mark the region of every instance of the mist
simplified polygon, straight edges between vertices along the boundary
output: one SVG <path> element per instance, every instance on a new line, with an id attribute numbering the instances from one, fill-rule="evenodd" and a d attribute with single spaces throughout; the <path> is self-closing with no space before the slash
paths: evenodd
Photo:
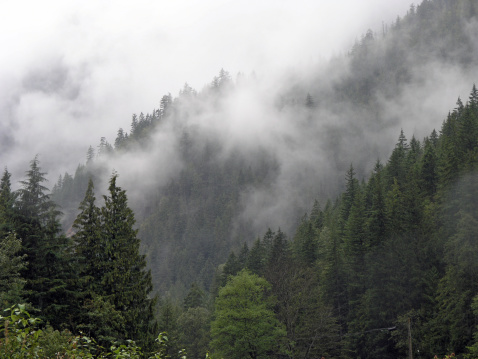
<path id="1" fill-rule="evenodd" d="M 349 0 L 333 2 L 321 1 L 238 3 L 227 1 L 208 0 L 164 2 L 140 1 L 133 6 L 126 2 L 104 3 L 76 1 L 66 3 L 59 1 L 22 1 L 5 3 L 0 18 L 0 39 L 5 51 L 0 60 L 0 112 L 1 164 L 8 167 L 14 178 L 21 177 L 32 158 L 39 153 L 42 166 L 54 180 L 66 170 L 72 173 L 79 162 L 83 162 L 89 145 L 96 147 L 102 135 L 112 142 L 119 126 L 128 131 L 132 113 L 147 112 L 159 107 L 160 96 L 171 92 L 175 97 L 186 81 L 198 91 L 208 84 L 222 67 L 235 76 L 239 71 L 248 74 L 253 72 L 274 82 L 281 73 L 298 69 L 305 71 L 315 64 L 325 62 L 333 55 L 347 51 L 357 36 L 369 27 L 380 27 L 382 21 L 389 22 L 409 7 L 401 1 L 383 2 L 375 0 L 357 2 Z"/>
<path id="2" fill-rule="evenodd" d="M 409 58 L 410 80 L 391 97 L 384 93 L 373 93 L 373 110 L 333 98 L 334 87 L 356 71 L 347 54 L 370 28 L 381 39 L 385 27 L 407 12 L 411 5 L 400 1 L 299 1 L 264 1 L 253 4 L 210 0 L 173 3 L 141 1 L 132 6 L 126 3 L 71 2 L 48 1 L 41 4 L 31 1 L 12 2 L 1 16 L 1 39 L 10 54 L 2 58 L 0 68 L 1 164 L 8 167 L 14 181 L 22 179 L 30 160 L 37 154 L 52 186 L 58 176 L 66 171 L 72 174 L 79 163 L 84 163 L 89 145 L 96 147 L 103 136 L 112 144 L 119 128 L 129 131 L 132 114 L 146 113 L 158 108 L 161 97 L 170 92 L 175 98 L 186 82 L 199 92 L 198 99 L 183 105 L 185 112 L 190 107 L 192 115 L 160 125 L 149 149 L 106 160 L 109 168 L 118 172 L 120 185 L 127 190 L 133 206 L 139 208 L 149 191 L 175 178 L 183 166 L 177 151 L 184 128 L 194 129 L 198 135 L 219 140 L 223 151 L 218 161 L 227 161 L 230 153 L 237 151 L 252 158 L 259 149 L 270 153 L 278 164 L 278 172 L 267 189 L 250 188 L 242 194 L 242 219 L 251 221 L 258 234 L 268 227 L 292 231 L 301 213 L 309 211 L 315 198 L 323 202 L 334 197 L 342 189 L 345 172 L 352 163 L 360 179 L 368 176 L 377 159 L 386 161 L 402 128 L 409 140 L 413 135 L 420 140 L 439 127 L 459 95 L 465 99 L 476 77 L 476 67 L 465 68 L 438 60 L 424 64 Z M 206 97 L 209 85 L 222 67 L 228 71 L 234 84 L 218 101 Z M 318 102 L 313 110 L 303 107 L 308 93 Z M 467 35 L 471 38 L 477 34 L 477 23 L 469 23 Z M 98 187 L 104 193 L 106 177 Z"/>

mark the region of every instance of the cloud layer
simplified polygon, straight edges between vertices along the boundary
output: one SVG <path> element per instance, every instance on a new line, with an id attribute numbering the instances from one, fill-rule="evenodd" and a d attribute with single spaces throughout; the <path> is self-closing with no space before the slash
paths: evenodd
<path id="1" fill-rule="evenodd" d="M 382 21 L 389 22 L 409 7 L 399 0 L 385 2 L 377 0 L 305 1 L 271 0 L 238 2 L 214 0 L 144 1 L 131 2 L 63 1 L 48 0 L 40 3 L 36 1 L 17 1 L 4 4 L 0 17 L 0 41 L 5 53 L 0 59 L 0 164 L 9 167 L 15 178 L 22 175 L 29 161 L 38 153 L 44 168 L 55 176 L 66 170 L 73 172 L 78 162 L 83 162 L 88 145 L 97 145 L 100 137 L 105 136 L 112 142 L 118 127 L 128 128 L 133 113 L 146 112 L 158 107 L 161 96 L 170 91 L 174 96 L 186 81 L 199 91 L 223 67 L 235 75 L 239 71 L 248 74 L 254 71 L 261 76 L 273 79 L 285 70 L 305 71 L 334 55 L 346 51 L 357 37 L 369 27 L 380 28 Z"/>

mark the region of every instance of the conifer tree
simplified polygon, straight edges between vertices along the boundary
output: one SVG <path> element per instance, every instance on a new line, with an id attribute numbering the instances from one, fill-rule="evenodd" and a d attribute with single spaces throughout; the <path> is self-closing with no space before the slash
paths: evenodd
<path id="1" fill-rule="evenodd" d="M 13 229 L 13 220 L 15 197 L 15 193 L 11 189 L 11 180 L 10 182 L 11 175 L 5 167 L 4 173 L 0 181 L 0 237 L 8 235 Z"/>
<path id="2" fill-rule="evenodd" d="M 304 216 L 297 230 L 292 243 L 294 253 L 297 259 L 304 265 L 309 267 L 313 265 L 317 259 L 318 243 L 315 231 L 311 220 Z"/>
<path id="3" fill-rule="evenodd" d="M 78 265 L 80 285 L 85 293 L 98 293 L 101 285 L 102 276 L 104 275 L 102 265 L 105 261 L 105 255 L 102 250 L 104 244 L 101 226 L 100 209 L 95 205 L 94 186 L 92 179 L 90 178 L 85 196 L 79 207 L 80 212 L 74 222 L 73 227 L 76 232 L 73 238 L 74 242 L 75 255 Z"/>
<path id="4" fill-rule="evenodd" d="M 438 180 L 437 157 L 435 147 L 433 144 L 432 140 L 426 140 L 425 143 L 424 154 L 422 160 L 420 177 L 421 179 L 421 186 L 423 191 L 426 196 L 431 197 L 435 195 L 437 188 Z"/>
<path id="5" fill-rule="evenodd" d="M 355 196 L 357 193 L 359 185 L 358 181 L 355 177 L 355 171 L 351 163 L 349 170 L 348 170 L 346 174 L 346 188 L 342 198 L 341 217 L 341 222 L 342 226 L 344 226 L 349 216 L 352 206 L 354 202 Z"/>
<path id="6" fill-rule="evenodd" d="M 30 170 L 26 172 L 27 176 L 26 180 L 21 181 L 22 187 L 18 192 L 18 200 L 16 204 L 15 231 L 23 246 L 23 253 L 27 255 L 28 265 L 22 274 L 26 281 L 27 299 L 33 306 L 41 311 L 40 317 L 56 327 L 68 320 L 69 307 L 74 293 L 70 284 L 74 273 L 70 261 L 68 249 L 68 240 L 60 232 L 61 228 L 58 218 L 60 213 L 54 204 L 46 193 L 47 189 L 42 183 L 46 181 L 45 174 L 39 166 L 39 161 L 37 156 L 31 161 Z"/>
<path id="7" fill-rule="evenodd" d="M 190 308 L 202 307 L 204 304 L 204 293 L 201 289 L 197 284 L 198 283 L 194 282 L 192 284 L 189 292 L 185 298 L 183 302 L 183 306 L 185 310 L 189 309 Z"/>
<path id="8" fill-rule="evenodd" d="M 368 245 L 372 247 L 382 242 L 385 238 L 387 227 L 386 225 L 387 221 L 386 216 L 385 199 L 383 186 L 382 173 L 383 168 L 380 162 L 378 160 L 374 168 L 374 172 L 368 184 L 371 194 L 371 205 L 366 225 L 367 227 Z"/>
<path id="9" fill-rule="evenodd" d="M 245 267 L 253 273 L 258 275 L 262 275 L 264 270 L 265 260 L 265 249 L 262 242 L 260 238 L 257 238 L 250 250 L 247 258 Z"/>
<path id="10" fill-rule="evenodd" d="M 324 224 L 324 214 L 322 210 L 318 200 L 315 200 L 311 212 L 310 216 L 310 220 L 312 223 L 314 228 L 318 230 L 322 229 L 322 228 Z"/>
<path id="11" fill-rule="evenodd" d="M 135 220 L 133 211 L 128 207 L 126 192 L 116 185 L 117 176 L 114 172 L 110 180 L 109 195 L 104 197 L 105 205 L 101 210 L 103 244 L 100 258 L 104 259 L 101 264 L 103 273 L 101 281 L 102 287 L 99 294 L 103 296 L 113 304 L 117 310 L 121 311 L 125 319 L 126 338 L 131 338 L 137 340 L 144 346 L 149 346 L 153 338 L 155 328 L 153 314 L 153 307 L 156 300 L 149 297 L 152 287 L 150 271 L 146 271 L 146 263 L 145 256 L 139 254 L 140 241 L 137 235 L 137 229 L 134 229 Z"/>
<path id="12" fill-rule="evenodd" d="M 387 182 L 390 187 L 394 182 L 395 178 L 399 186 L 405 181 L 406 173 L 406 164 L 405 162 L 409 148 L 406 137 L 405 136 L 403 130 L 401 130 L 397 143 L 389 159 L 387 167 Z"/>
<path id="13" fill-rule="evenodd" d="M 223 270 L 221 282 L 221 286 L 224 286 L 227 282 L 230 277 L 234 276 L 242 269 L 241 264 L 238 259 L 234 252 L 232 251 L 229 256 L 228 259 L 225 264 Z"/>
<path id="14" fill-rule="evenodd" d="M 25 281 L 20 275 L 21 271 L 26 267 L 25 255 L 20 255 L 21 247 L 21 241 L 16 237 L 14 233 L 8 233 L 10 234 L 0 236 L 0 305 L 2 308 L 6 308 L 23 301 L 23 289 Z"/>

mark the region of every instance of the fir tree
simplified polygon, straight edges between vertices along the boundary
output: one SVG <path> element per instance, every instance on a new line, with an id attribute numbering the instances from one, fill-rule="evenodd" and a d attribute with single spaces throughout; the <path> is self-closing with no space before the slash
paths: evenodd
<path id="1" fill-rule="evenodd" d="M 10 182 L 11 175 L 5 167 L 4 173 L 0 181 L 0 237 L 8 235 L 13 229 L 13 221 L 15 198 L 15 193 L 11 189 L 11 180 Z"/>
<path id="2" fill-rule="evenodd" d="M 0 304 L 2 308 L 6 308 L 23 301 L 23 288 L 26 281 L 20 276 L 21 272 L 26 266 L 25 255 L 20 255 L 21 247 L 21 241 L 12 233 L 4 236 L 0 236 Z"/>
<path id="3" fill-rule="evenodd" d="M 81 285 L 86 292 L 98 293 L 101 285 L 102 276 L 105 274 L 101 265 L 105 260 L 105 255 L 102 250 L 105 244 L 103 238 L 101 227 L 100 209 L 95 204 L 94 187 L 92 179 L 90 178 L 85 196 L 79 207 L 80 212 L 74 222 L 73 227 L 76 232 L 73 238 L 76 258 L 78 262 L 79 274 Z"/>
<path id="4" fill-rule="evenodd" d="M 146 265 L 145 256 L 139 253 L 140 241 L 134 228 L 135 220 L 133 211 L 128 207 L 126 192 L 116 185 L 117 175 L 113 174 L 110 180 L 109 195 L 104 197 L 105 201 L 105 206 L 101 208 L 103 245 L 101 249 L 100 258 L 104 258 L 103 264 L 102 288 L 99 294 L 103 296 L 113 304 L 117 310 L 121 311 L 125 319 L 126 337 L 137 340 L 142 345 L 148 347 L 152 343 L 155 328 L 153 314 L 153 308 L 155 301 L 149 297 L 152 287 L 150 271 L 146 271 Z"/>
<path id="5" fill-rule="evenodd" d="M 33 306 L 41 311 L 40 317 L 56 327 L 68 320 L 69 308 L 75 290 L 71 286 L 74 273 L 70 262 L 69 245 L 68 240 L 60 232 L 61 228 L 58 218 L 60 213 L 54 204 L 46 193 L 47 189 L 42 183 L 46 181 L 45 174 L 39 166 L 39 160 L 36 156 L 31 162 L 30 169 L 27 173 L 27 179 L 21 182 L 22 187 L 18 192 L 18 197 L 15 222 L 15 232 L 22 242 L 23 248 L 23 253 L 27 255 L 28 264 L 23 273 L 26 283 L 25 288 L 28 294 L 26 298 Z"/>

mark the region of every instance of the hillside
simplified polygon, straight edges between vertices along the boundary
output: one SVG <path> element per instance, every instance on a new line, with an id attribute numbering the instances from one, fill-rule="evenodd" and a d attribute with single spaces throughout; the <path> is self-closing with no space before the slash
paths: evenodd
<path id="1" fill-rule="evenodd" d="M 406 358 L 412 345 L 416 357 L 443 357 L 453 352 L 462 359 L 478 356 L 478 204 L 477 166 L 478 162 L 478 3 L 473 0 L 424 0 L 393 22 L 359 36 L 349 51 L 322 63 L 288 71 L 273 79 L 257 74 L 231 74 L 224 69 L 199 91 L 186 84 L 177 95 L 164 94 L 154 110 L 132 115 L 130 129 L 119 128 L 112 142 L 102 136 L 98 146 L 90 146 L 74 174 L 62 173 L 49 194 L 39 155 L 32 160 L 18 191 L 13 186 L 7 167 L 0 182 L 0 270 L 0 301 L 4 307 L 27 301 L 30 311 L 43 320 L 44 335 L 71 342 L 71 336 L 84 332 L 105 348 L 133 339 L 151 353 L 159 348 L 154 340 L 158 332 L 168 332 L 168 339 L 161 346 L 172 358 L 184 347 L 190 357 L 203 358 L 210 349 L 213 357 Z M 54 332 L 66 328 L 71 334 Z"/>
<path id="2" fill-rule="evenodd" d="M 251 243 L 268 228 L 280 228 L 291 237 L 303 214 L 309 211 L 315 198 L 322 203 L 336 196 L 344 187 L 342 178 L 352 162 L 359 179 L 367 177 L 376 159 L 386 159 L 391 150 L 390 144 L 402 129 L 419 137 L 440 126 L 450 98 L 443 98 L 443 81 L 453 88 L 469 88 L 471 75 L 477 69 L 477 50 L 473 35 L 477 33 L 475 4 L 470 1 L 425 1 L 394 23 L 383 27 L 378 34 L 371 31 L 362 36 L 348 54 L 306 76 L 291 74 L 272 88 L 257 78 L 239 75 L 235 81 L 224 69 L 200 93 L 186 85 L 177 97 L 166 95 L 161 98 L 160 108 L 147 114 L 134 115 L 129 132 L 120 128 L 113 145 L 102 139 L 95 166 L 99 168 L 115 168 L 129 188 L 132 204 L 139 218 L 140 238 L 152 270 L 156 290 L 182 297 L 192 281 L 199 281 L 205 289 L 209 288 L 216 265 L 222 263 L 231 249 L 238 250 L 243 242 Z M 86 168 L 80 167 L 71 185 L 69 175 L 64 175 L 55 188 L 54 195 L 65 211 L 73 213 L 86 185 Z M 76 187 L 75 201 L 67 201 L 70 186 Z"/>

